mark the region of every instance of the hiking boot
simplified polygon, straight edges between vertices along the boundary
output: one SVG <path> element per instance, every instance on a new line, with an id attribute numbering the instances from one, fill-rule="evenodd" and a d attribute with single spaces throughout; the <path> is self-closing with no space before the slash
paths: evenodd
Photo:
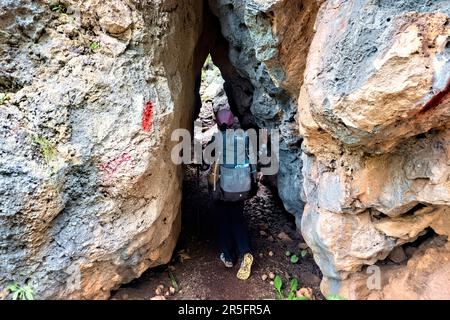
<path id="1" fill-rule="evenodd" d="M 222 253 L 220 255 L 220 259 L 224 264 L 226 268 L 232 268 L 233 266 L 233 262 L 226 260 L 225 255 L 226 254 Z"/>
<path id="2" fill-rule="evenodd" d="M 237 274 L 237 278 L 241 280 L 246 280 L 250 277 L 252 264 L 253 262 L 253 256 L 249 253 L 248 253 L 244 255 L 240 268 Z"/>

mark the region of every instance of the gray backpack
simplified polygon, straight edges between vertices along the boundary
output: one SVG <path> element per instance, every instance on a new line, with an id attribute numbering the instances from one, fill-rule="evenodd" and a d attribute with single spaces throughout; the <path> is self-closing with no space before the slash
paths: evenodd
<path id="1" fill-rule="evenodd" d="M 222 134 L 223 140 L 223 151 L 221 155 L 220 168 L 220 187 L 221 199 L 224 201 L 240 201 L 248 199 L 252 188 L 252 168 L 249 162 L 249 140 L 248 136 L 244 131 L 240 130 L 241 131 L 235 131 L 230 134 L 230 132 Z"/>

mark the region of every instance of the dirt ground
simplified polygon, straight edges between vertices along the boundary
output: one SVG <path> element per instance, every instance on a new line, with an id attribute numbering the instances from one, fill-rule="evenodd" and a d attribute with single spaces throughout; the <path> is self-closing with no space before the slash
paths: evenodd
<path id="1" fill-rule="evenodd" d="M 117 300 L 136 299 L 140 300 L 157 299 L 172 299 L 181 300 L 185 299 L 198 300 L 250 300 L 275 299 L 276 295 L 271 277 L 281 275 L 285 288 L 291 278 L 298 278 L 299 288 L 307 287 L 311 288 L 316 299 L 322 299 L 319 289 L 321 274 L 308 249 L 302 253 L 307 255 L 300 257 L 305 245 L 295 227 L 294 217 L 285 211 L 278 197 L 273 194 L 270 189 L 260 183 L 258 194 L 246 203 L 245 216 L 248 223 L 252 241 L 253 254 L 255 258 L 251 277 L 245 281 L 237 280 L 236 275 L 239 265 L 227 270 L 218 257 L 219 253 L 216 237 L 216 226 L 214 213 L 209 210 L 209 198 L 205 173 L 200 173 L 200 179 L 197 179 L 197 169 L 188 166 L 185 170 L 182 210 L 183 228 L 172 261 L 167 265 L 149 270 L 139 278 L 113 292 L 111 298 Z M 294 265 L 286 254 L 287 250 L 299 256 L 299 261 Z M 171 286 L 177 289 L 175 293 L 169 291 Z"/>

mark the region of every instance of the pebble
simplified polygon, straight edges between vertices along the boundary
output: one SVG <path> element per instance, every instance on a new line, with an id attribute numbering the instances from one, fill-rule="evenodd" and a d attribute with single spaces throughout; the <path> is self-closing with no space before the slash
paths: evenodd
<path id="1" fill-rule="evenodd" d="M 290 242 L 294 241 L 289 237 L 289 235 L 284 232 L 280 232 L 277 237 L 284 242 Z"/>
<path id="2" fill-rule="evenodd" d="M 275 277 L 275 274 L 272 272 L 269 273 L 269 277 L 272 281 Z"/>
<path id="3" fill-rule="evenodd" d="M 169 289 L 170 294 L 173 295 L 175 294 L 176 290 L 175 288 L 171 286 Z"/>
<path id="4" fill-rule="evenodd" d="M 298 245 L 301 250 L 305 250 L 309 248 L 309 246 L 305 243 L 299 243 L 299 245 Z"/>
<path id="5" fill-rule="evenodd" d="M 261 230 L 260 231 L 260 235 L 263 236 L 267 236 L 267 233 L 265 231 Z"/>
<path id="6" fill-rule="evenodd" d="M 159 286 L 155 291 L 155 294 L 158 296 L 162 294 L 162 290 Z"/>
<path id="7" fill-rule="evenodd" d="M 273 251 L 269 251 L 268 255 L 272 257 L 274 255 Z"/>
<path id="8" fill-rule="evenodd" d="M 388 256 L 391 261 L 397 263 L 401 263 L 407 259 L 407 257 L 403 248 L 401 247 L 396 247 Z"/>
<path id="9" fill-rule="evenodd" d="M 265 274 L 264 273 L 261 277 L 262 280 L 265 281 L 267 280 L 268 276 Z"/>
<path id="10" fill-rule="evenodd" d="M 274 240 L 273 236 L 269 236 L 268 239 L 269 241 L 273 242 Z"/>
<path id="11" fill-rule="evenodd" d="M 310 288 L 301 288 L 296 292 L 296 296 L 299 297 L 304 297 L 310 300 L 313 300 L 314 296 L 313 295 L 313 290 Z"/>
<path id="12" fill-rule="evenodd" d="M 302 279 L 304 283 L 307 283 L 315 286 L 316 285 L 320 285 L 321 279 L 321 278 L 312 273 L 308 271 L 304 271 L 302 274 Z"/>

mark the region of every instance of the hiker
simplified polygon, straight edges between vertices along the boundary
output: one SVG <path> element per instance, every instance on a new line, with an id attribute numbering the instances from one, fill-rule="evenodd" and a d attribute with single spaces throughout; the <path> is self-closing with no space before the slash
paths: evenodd
<path id="1" fill-rule="evenodd" d="M 244 131 L 240 130 L 240 135 L 233 129 L 237 129 L 233 113 L 227 109 L 216 112 L 216 121 L 220 132 L 211 139 L 210 144 L 214 142 L 217 149 L 216 162 L 212 165 L 208 179 L 210 191 L 213 196 L 214 206 L 218 219 L 220 254 L 220 259 L 227 268 L 231 268 L 237 259 L 242 261 L 236 277 L 244 281 L 250 277 L 253 258 L 251 251 L 249 232 L 244 217 L 244 202 L 255 194 L 257 190 L 256 165 L 250 164 L 249 158 L 250 142 L 248 136 Z"/>

